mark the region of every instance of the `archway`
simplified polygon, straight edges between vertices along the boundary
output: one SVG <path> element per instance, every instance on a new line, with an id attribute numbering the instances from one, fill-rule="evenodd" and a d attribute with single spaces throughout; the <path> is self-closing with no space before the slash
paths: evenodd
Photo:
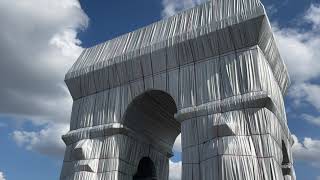
<path id="1" fill-rule="evenodd" d="M 156 169 L 152 160 L 148 157 L 144 157 L 140 160 L 136 174 L 133 176 L 133 180 L 157 180 L 156 173 Z"/>
<path id="2" fill-rule="evenodd" d="M 141 159 L 139 163 L 136 162 L 130 162 L 136 165 L 136 174 L 132 175 L 134 180 L 144 180 L 167 179 L 169 174 L 169 158 L 173 156 L 173 152 L 172 151 L 174 143 L 181 130 L 181 124 L 173 117 L 177 111 L 177 107 L 173 98 L 166 92 L 158 90 L 149 90 L 134 98 L 127 108 L 122 123 L 137 135 L 135 138 L 139 144 L 139 138 L 144 139 L 144 144 L 140 144 L 148 151 L 143 154 L 136 155 Z"/>
<path id="3" fill-rule="evenodd" d="M 154 141 L 159 145 L 168 150 L 171 150 L 177 136 L 180 134 L 181 128 L 180 122 L 175 120 L 174 115 L 177 111 L 177 107 L 175 102 L 173 98 L 167 93 L 163 91 L 157 90 L 150 90 L 134 98 L 128 107 L 124 115 L 123 124 L 138 133 Z"/>

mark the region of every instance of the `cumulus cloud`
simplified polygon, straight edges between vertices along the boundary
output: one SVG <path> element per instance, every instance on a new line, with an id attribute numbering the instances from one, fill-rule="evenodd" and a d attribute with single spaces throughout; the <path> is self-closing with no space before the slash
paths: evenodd
<path id="1" fill-rule="evenodd" d="M 281 54 L 285 60 L 291 77 L 294 83 L 304 82 L 316 77 L 320 76 L 320 64 L 316 62 L 318 62 L 318 58 L 320 54 L 318 50 L 320 43 L 320 37 L 319 32 L 313 29 L 309 31 L 304 31 L 298 27 L 293 28 L 275 28 L 275 34 L 277 38 L 278 43 Z M 312 26 L 318 26 L 316 22 L 312 22 Z"/>
<path id="2" fill-rule="evenodd" d="M 87 27 L 88 23 L 88 18 L 81 8 L 80 3 L 76 0 L 38 0 L 18 1 L 4 0 L 0 2 L 0 19 L 1 23 L 0 40 L 0 52 L 1 56 L 0 67 L 0 80 L 1 84 L 0 89 L 0 116 L 22 121 L 30 121 L 35 125 L 46 128 L 37 132 L 27 132 L 22 129 L 13 133 L 13 139 L 19 144 L 28 149 L 50 154 L 57 154 L 61 153 L 61 136 L 67 128 L 72 104 L 72 100 L 63 81 L 64 75 L 71 66 L 82 51 L 81 42 L 77 37 L 78 31 Z"/>
<path id="3" fill-rule="evenodd" d="M 5 180 L 5 178 L 4 173 L 0 171 L 0 180 Z"/>
<path id="4" fill-rule="evenodd" d="M 315 125 L 320 126 L 320 117 L 318 116 L 314 116 L 306 114 L 304 114 L 302 115 L 304 119 L 310 123 Z"/>
<path id="5" fill-rule="evenodd" d="M 174 162 L 170 160 L 169 163 L 169 180 L 181 180 L 182 167 L 182 163 L 181 161 L 177 162 Z"/>
<path id="6" fill-rule="evenodd" d="M 64 154 L 65 146 L 61 138 L 61 135 L 66 133 L 68 130 L 68 126 L 62 124 L 59 124 L 55 125 L 50 125 L 38 132 L 19 131 L 15 131 L 11 134 L 16 143 L 20 146 L 24 147 L 28 150 L 36 151 L 46 155 L 50 155 L 60 157 Z"/>
<path id="7" fill-rule="evenodd" d="M 80 42 L 76 37 L 78 30 L 86 27 L 88 23 L 88 18 L 82 10 L 77 0 L 59 0 L 55 1 L 45 0 L 33 0 L 21 2 L 5 0 L 0 2 L 0 20 L 2 24 L 0 35 L 0 51 L 1 55 L 0 68 L 0 80 L 1 84 L 0 93 L 0 112 L 2 116 L 14 116 L 18 119 L 25 119 L 34 120 L 38 123 L 45 123 L 46 121 L 65 122 L 70 111 L 71 102 L 63 82 L 64 75 L 76 59 L 81 51 Z"/>
<path id="8" fill-rule="evenodd" d="M 295 105 L 299 107 L 302 103 L 308 103 L 310 104 L 318 110 L 320 110 L 320 97 L 318 96 L 320 92 L 320 87 L 318 84 L 306 83 L 302 82 L 304 83 L 294 83 L 289 92 L 289 96 L 294 100 Z"/>
<path id="9" fill-rule="evenodd" d="M 170 160 L 169 163 L 169 180 L 181 180 L 181 176 L 182 170 L 181 172 L 182 167 L 182 163 L 181 161 L 177 162 L 174 162 Z M 177 137 L 173 146 L 173 151 L 177 153 L 181 153 L 182 152 L 181 139 L 181 135 L 180 133 L 178 137 Z"/>
<path id="10" fill-rule="evenodd" d="M 301 142 L 299 142 L 298 138 L 294 135 L 292 135 L 292 136 L 294 140 L 294 144 L 292 147 L 294 159 L 300 161 L 304 161 L 311 164 L 312 166 L 320 168 L 320 155 L 319 157 L 320 151 L 320 140 L 317 140 L 307 137 Z"/>
<path id="11" fill-rule="evenodd" d="M 289 96 L 293 101 L 296 108 L 300 108 L 302 104 L 308 104 L 320 111 L 320 100 L 319 96 L 320 90 L 320 85 L 312 80 L 320 78 L 320 65 L 319 61 L 320 53 L 319 49 L 320 45 L 320 4 L 311 4 L 309 8 L 305 13 L 298 21 L 297 25 L 294 27 L 277 27 L 275 24 L 275 33 L 279 48 L 288 68 L 292 81 L 292 85 L 289 91 Z M 303 115 L 302 118 L 313 124 L 319 124 L 317 118 L 313 118 L 309 115 Z"/>
<path id="12" fill-rule="evenodd" d="M 182 167 L 182 163 L 181 161 L 177 162 L 174 162 L 170 160 L 169 163 L 169 180 L 181 180 Z M 173 151 L 177 153 L 181 153 L 182 152 L 181 139 L 181 135 L 180 133 L 178 137 L 177 137 L 173 146 Z"/>
<path id="13" fill-rule="evenodd" d="M 177 137 L 173 146 L 173 151 L 176 152 L 182 152 L 181 139 L 181 135 L 180 133 L 178 137 Z"/>
<path id="14" fill-rule="evenodd" d="M 207 0 L 163 0 L 162 3 L 163 7 L 162 14 L 161 12 L 162 17 L 166 17 L 171 16 L 182 10 L 193 7 L 194 6 L 203 2 Z"/>
<path id="15" fill-rule="evenodd" d="M 313 29 L 317 30 L 320 29 L 320 4 L 311 4 L 311 6 L 308 10 L 305 17 L 303 18 L 313 25 Z"/>

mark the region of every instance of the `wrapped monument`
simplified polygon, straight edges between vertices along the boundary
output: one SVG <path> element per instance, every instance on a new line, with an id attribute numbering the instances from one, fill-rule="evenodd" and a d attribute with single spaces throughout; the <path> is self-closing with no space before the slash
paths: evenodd
<path id="1" fill-rule="evenodd" d="M 148 179 L 167 180 L 169 171 L 169 159 L 172 155 L 172 147 L 177 136 L 182 133 L 182 180 L 295 180 L 291 148 L 293 141 L 287 125 L 286 114 L 283 99 L 290 83 L 286 66 L 281 58 L 264 8 L 259 0 L 212 0 L 171 17 L 106 42 L 84 50 L 79 58 L 66 75 L 65 81 L 74 100 L 69 132 L 63 136 L 66 148 L 60 180 L 117 180 Z"/>

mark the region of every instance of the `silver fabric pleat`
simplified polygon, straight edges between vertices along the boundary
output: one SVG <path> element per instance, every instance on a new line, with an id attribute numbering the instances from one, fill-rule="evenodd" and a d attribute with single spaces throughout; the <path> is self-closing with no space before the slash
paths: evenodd
<path id="1" fill-rule="evenodd" d="M 265 9 L 259 0 L 210 0 L 200 5 L 150 25 L 89 48 L 84 49 L 78 59 L 65 76 L 65 81 L 74 100 L 70 124 L 70 131 L 62 137 L 66 145 L 65 155 L 60 180 L 131 180 L 138 170 L 140 160 L 147 156 L 154 164 L 157 180 L 168 180 L 169 166 L 169 158 L 172 154 L 172 147 L 175 139 L 181 131 L 182 145 L 182 180 L 296 180 L 291 148 L 293 141 L 287 123 L 287 119 L 283 100 L 290 83 L 287 69 L 280 55 Z"/>

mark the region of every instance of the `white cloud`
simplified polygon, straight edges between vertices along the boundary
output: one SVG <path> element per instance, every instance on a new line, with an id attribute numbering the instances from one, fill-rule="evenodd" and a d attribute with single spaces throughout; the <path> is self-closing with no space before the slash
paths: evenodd
<path id="1" fill-rule="evenodd" d="M 307 12 L 305 18 L 307 21 L 313 25 L 313 29 L 316 30 L 320 29 L 320 4 L 312 4 L 308 11 Z"/>
<path id="2" fill-rule="evenodd" d="M 1 84 L 0 89 L 0 116 L 22 121 L 32 121 L 34 125 L 40 125 L 46 127 L 38 132 L 27 132 L 22 130 L 13 132 L 13 139 L 19 144 L 28 149 L 38 151 L 45 154 L 58 154 L 62 152 L 61 135 L 65 132 L 69 119 L 72 104 L 72 100 L 64 83 L 64 75 L 71 66 L 82 51 L 81 42 L 77 37 L 77 32 L 82 29 L 86 28 L 88 24 L 88 18 L 81 8 L 78 0 L 36 0 L 20 1 L 2 0 L 0 3 L 0 20 L 1 24 L 0 39 L 0 52 L 1 56 L 0 67 L 0 80 Z"/>
<path id="3" fill-rule="evenodd" d="M 181 141 L 181 132 L 178 137 L 177 137 L 173 146 L 173 151 L 176 152 L 182 152 Z"/>
<path id="4" fill-rule="evenodd" d="M 291 77 L 294 83 L 304 82 L 309 80 L 313 78 L 319 77 L 320 73 L 320 65 L 318 62 L 318 58 L 320 55 L 319 47 L 320 45 L 320 36 L 319 31 L 312 29 L 308 31 L 304 31 L 299 27 L 295 27 L 293 28 L 275 28 L 275 33 L 278 43 L 281 54 L 286 62 Z M 320 25 L 315 21 L 311 21 L 312 25 L 316 26 Z M 306 22 L 305 20 L 301 22 Z"/>
<path id="5" fill-rule="evenodd" d="M 55 1 L 45 0 L 33 0 L 21 2 L 8 0 L 0 1 L 0 20 L 2 25 L 0 35 L 0 51 L 1 55 L 0 68 L 0 80 L 1 84 L 0 93 L 0 112 L 2 116 L 13 116 L 19 119 L 29 119 L 33 120 L 37 123 L 44 123 L 48 121 L 62 122 L 66 122 L 70 113 L 71 101 L 63 81 L 64 75 L 77 58 L 81 51 L 80 42 L 76 37 L 78 30 L 86 27 L 88 23 L 88 18 L 82 10 L 77 0 L 59 0 Z"/>
<path id="6" fill-rule="evenodd" d="M 317 175 L 316 180 L 320 180 L 320 176 L 318 176 Z"/>
<path id="7" fill-rule="evenodd" d="M 318 117 L 306 114 L 303 114 L 302 117 L 307 121 L 312 124 L 319 126 L 320 126 L 320 116 L 316 116 Z"/>
<path id="8" fill-rule="evenodd" d="M 309 104 L 318 110 L 320 110 L 320 85 L 312 80 L 320 78 L 320 65 L 319 61 L 320 53 L 319 49 L 320 45 L 320 4 L 311 4 L 309 9 L 305 13 L 298 21 L 297 26 L 293 27 L 280 28 L 275 25 L 274 27 L 275 33 L 279 48 L 288 68 L 292 81 L 292 85 L 289 91 L 289 97 L 294 101 L 295 108 L 299 109 L 304 104 Z M 307 115 L 302 116 L 302 118 L 313 124 L 319 124 L 318 120 Z"/>
<path id="9" fill-rule="evenodd" d="M 181 180 L 182 167 L 182 163 L 181 161 L 177 162 L 172 162 L 170 159 L 169 164 L 169 180 Z"/>
<path id="10" fill-rule="evenodd" d="M 18 145 L 24 147 L 28 150 L 36 151 L 46 155 L 48 155 L 60 157 L 64 154 L 65 146 L 61 138 L 61 135 L 67 133 L 68 129 L 68 125 L 58 124 L 56 125 L 49 125 L 45 128 L 38 132 L 16 131 L 13 132 L 12 135 L 13 138 Z"/>
<path id="11" fill-rule="evenodd" d="M 3 172 L 0 171 L 0 180 L 6 180 Z"/>
<path id="12" fill-rule="evenodd" d="M 305 137 L 307 138 L 304 138 L 303 142 L 299 142 L 298 138 L 294 135 L 292 135 L 292 136 L 294 140 L 294 144 L 292 147 L 293 155 L 295 160 L 298 160 L 307 162 L 311 164 L 312 166 L 320 168 L 320 155 L 319 157 L 320 151 L 320 140 L 315 140 L 311 138 Z"/>
<path id="13" fill-rule="evenodd" d="M 207 0 L 162 0 L 163 9 L 161 15 L 163 16 L 161 17 L 166 17 L 171 16 L 182 10 L 193 7 L 194 6 L 203 2 Z"/>
<path id="14" fill-rule="evenodd" d="M 169 163 L 169 180 L 181 180 L 182 167 L 182 163 L 181 161 L 177 162 L 174 162 L 170 160 Z M 176 152 L 180 153 L 182 152 L 181 139 L 181 132 L 176 139 L 173 147 L 173 151 Z"/>
<path id="15" fill-rule="evenodd" d="M 320 85 L 315 83 L 312 80 L 320 78 L 320 65 L 319 61 L 320 53 L 319 49 L 320 45 L 320 5 L 312 4 L 301 19 L 296 27 L 284 28 L 275 27 L 275 33 L 281 54 L 286 62 L 292 81 L 292 85 L 289 91 L 289 96 L 293 101 L 294 108 L 300 109 L 305 104 L 309 104 L 319 111 L 320 109 Z M 295 160 L 306 162 L 315 167 L 320 168 L 320 159 L 319 155 L 320 151 L 320 140 L 313 139 L 309 137 L 304 138 L 302 142 L 299 142 L 298 138 L 293 134 L 294 144 L 292 148 Z M 308 114 L 302 114 L 301 118 L 312 124 L 320 126 L 320 117 Z M 305 28 L 309 26 L 312 28 Z"/>
<path id="16" fill-rule="evenodd" d="M 296 106 L 297 104 L 298 108 L 301 104 L 302 103 L 309 103 L 318 110 L 320 110 L 320 95 L 319 97 L 320 91 L 320 85 L 308 83 L 294 83 L 289 92 L 289 96 L 294 100 Z"/>
<path id="17" fill-rule="evenodd" d="M 170 160 L 169 163 L 169 180 L 181 180 L 181 175 L 182 171 L 181 170 L 182 166 L 182 162 L 181 161 L 177 162 L 174 162 Z M 180 133 L 178 137 L 177 137 L 173 146 L 173 151 L 177 153 L 181 153 L 182 152 L 181 141 L 181 135 Z"/>

